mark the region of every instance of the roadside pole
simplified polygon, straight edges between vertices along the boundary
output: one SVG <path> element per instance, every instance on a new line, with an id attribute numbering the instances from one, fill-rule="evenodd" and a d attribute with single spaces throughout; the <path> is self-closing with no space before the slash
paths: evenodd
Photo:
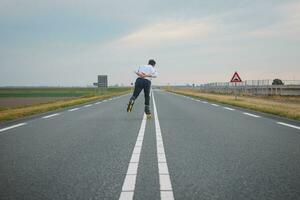
<path id="1" fill-rule="evenodd" d="M 235 95 L 235 100 L 237 100 L 237 84 L 238 82 L 242 82 L 242 81 L 238 73 L 236 71 L 233 76 L 234 77 L 232 77 L 230 82 L 233 83 L 235 83 L 234 91 Z"/>
<path id="2" fill-rule="evenodd" d="M 235 81 L 235 100 L 237 100 L 237 83 Z"/>

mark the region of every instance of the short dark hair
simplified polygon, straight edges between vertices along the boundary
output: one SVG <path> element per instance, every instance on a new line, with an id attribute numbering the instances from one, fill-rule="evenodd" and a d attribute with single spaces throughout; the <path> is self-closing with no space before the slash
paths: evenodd
<path id="1" fill-rule="evenodd" d="M 148 62 L 149 65 L 155 66 L 156 62 L 152 59 L 151 58 Z"/>

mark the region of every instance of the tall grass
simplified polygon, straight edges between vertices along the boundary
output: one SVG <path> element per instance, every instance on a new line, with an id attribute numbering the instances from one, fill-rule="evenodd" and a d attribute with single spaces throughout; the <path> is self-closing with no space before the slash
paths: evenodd
<path id="1" fill-rule="evenodd" d="M 168 91 L 180 94 L 182 94 L 207 100 L 231 105 L 253 110 L 272 114 L 296 120 L 300 120 L 300 98 L 294 97 L 268 97 L 264 98 L 258 97 L 242 96 L 235 100 L 233 95 L 223 95 L 219 94 L 203 93 L 193 89 L 169 89 Z"/>

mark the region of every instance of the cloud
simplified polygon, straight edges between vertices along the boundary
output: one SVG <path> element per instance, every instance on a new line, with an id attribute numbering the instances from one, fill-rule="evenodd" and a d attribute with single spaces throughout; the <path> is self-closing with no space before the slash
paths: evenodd
<path id="1" fill-rule="evenodd" d="M 300 39 L 299 37 L 300 33 L 300 4 L 299 2 L 297 3 L 290 3 L 274 8 L 274 10 L 280 18 L 279 19 L 276 23 L 270 25 L 250 32 L 249 35 L 251 36 L 264 38 L 269 37 L 280 37 L 294 39 Z"/>
<path id="2" fill-rule="evenodd" d="M 190 41 L 199 40 L 206 38 L 211 33 L 216 29 L 215 25 L 211 21 L 207 20 L 164 20 L 159 22 L 147 25 L 137 30 L 132 33 L 125 36 L 112 43 L 115 45 L 128 46 L 134 47 L 143 46 L 161 46 L 161 45 L 174 42 L 179 43 L 186 43 Z"/>

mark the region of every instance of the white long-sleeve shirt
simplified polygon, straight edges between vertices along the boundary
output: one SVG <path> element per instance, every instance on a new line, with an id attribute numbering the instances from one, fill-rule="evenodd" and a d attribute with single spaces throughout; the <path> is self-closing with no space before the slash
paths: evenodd
<path id="1" fill-rule="evenodd" d="M 145 74 L 153 76 L 151 77 L 144 77 L 144 79 L 146 79 L 150 81 L 153 79 L 151 78 L 156 78 L 157 76 L 157 70 L 151 65 L 143 65 L 145 66 L 140 66 L 136 72 L 144 73 Z"/>

